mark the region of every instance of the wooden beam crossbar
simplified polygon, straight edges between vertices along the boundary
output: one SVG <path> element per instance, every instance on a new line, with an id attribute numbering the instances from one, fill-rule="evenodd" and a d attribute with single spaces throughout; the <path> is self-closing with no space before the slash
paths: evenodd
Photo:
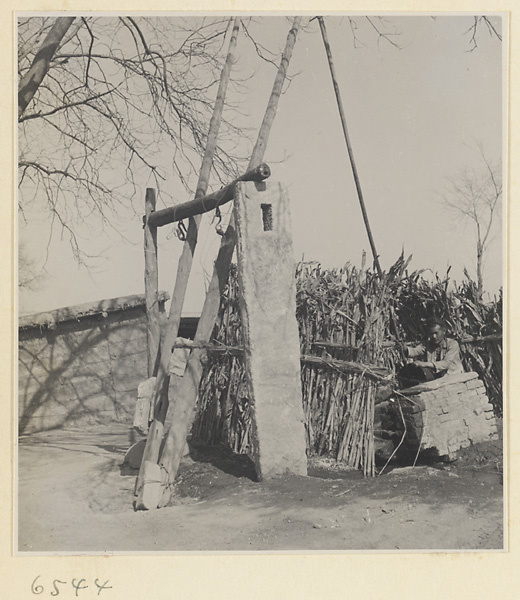
<path id="1" fill-rule="evenodd" d="M 271 173 L 269 166 L 264 162 L 257 167 L 250 170 L 223 188 L 215 192 L 194 200 L 153 212 L 148 218 L 148 225 L 158 227 L 165 225 L 214 210 L 218 206 L 228 203 L 233 199 L 235 185 L 240 181 L 255 181 L 259 182 L 263 181 L 269 177 Z"/>
<path id="2" fill-rule="evenodd" d="M 388 369 L 374 365 L 369 365 L 352 361 L 347 361 L 310 355 L 301 355 L 300 360 L 303 364 L 307 364 L 332 368 L 347 374 L 352 373 L 364 374 L 368 377 L 378 381 L 387 380 L 391 373 Z M 238 357 L 243 356 L 245 350 L 243 346 L 237 346 L 217 345 L 210 343 L 199 342 L 195 343 L 176 342 L 172 347 L 175 348 L 203 349 L 209 353 L 220 354 L 228 353 Z"/>

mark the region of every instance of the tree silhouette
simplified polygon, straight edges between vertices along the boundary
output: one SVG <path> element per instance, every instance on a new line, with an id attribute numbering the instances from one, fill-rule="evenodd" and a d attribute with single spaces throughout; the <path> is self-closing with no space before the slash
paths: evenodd
<path id="1" fill-rule="evenodd" d="M 117 230 L 119 211 L 130 206 L 139 181 L 147 181 L 161 191 L 168 176 L 175 176 L 190 192 L 190 180 L 199 167 L 197 160 L 204 150 L 208 127 L 223 60 L 223 46 L 230 22 L 229 18 L 78 17 L 71 19 L 28 17 L 19 20 L 19 209 L 23 217 L 33 209 L 47 210 L 62 233 L 67 231 L 75 258 L 81 261 L 86 257 L 75 234 L 77 224 L 96 218 L 104 225 Z M 237 158 L 229 141 L 240 133 L 229 113 L 222 120 L 219 148 L 215 154 L 214 169 L 219 179 L 227 182 L 238 173 Z M 138 197 L 137 213 L 142 213 L 142 199 Z"/>
<path id="2" fill-rule="evenodd" d="M 491 163 L 480 149 L 481 165 L 476 168 L 468 168 L 459 172 L 451 179 L 443 196 L 443 203 L 448 210 L 465 221 L 469 221 L 474 229 L 476 245 L 476 266 L 477 288 L 478 298 L 482 298 L 484 286 L 483 264 L 486 252 L 495 235 L 494 226 L 501 211 L 502 191 L 502 182 L 501 163 L 498 161 Z"/>
<path id="3" fill-rule="evenodd" d="M 83 223 L 95 224 L 121 235 L 120 220 L 130 209 L 141 215 L 143 198 L 136 193 L 144 183 L 158 190 L 158 205 L 178 201 L 170 191 L 171 181 L 178 181 L 191 194 L 205 146 L 207 133 L 231 22 L 228 17 L 76 17 L 20 17 L 18 23 L 19 99 L 19 210 L 22 219 L 32 220 L 36 214 L 51 218 L 51 237 L 54 231 L 69 239 L 74 256 L 80 263 L 87 260 L 86 246 L 77 235 Z M 235 178 L 249 157 L 241 142 L 249 136 L 234 117 L 242 108 L 234 95 L 235 104 L 228 104 L 223 116 L 213 170 L 219 182 L 226 183 Z M 373 43 L 385 43 L 390 51 L 401 48 L 401 33 L 391 17 L 373 16 L 345 16 L 348 34 L 356 46 Z M 461 20 L 461 34 L 467 34 L 472 51 L 483 32 L 501 40 L 499 22 L 493 17 L 477 16 Z M 277 65 L 277 52 L 255 39 L 264 17 L 243 17 L 244 35 L 261 60 Z M 301 27 L 305 35 L 320 35 L 312 18 Z M 243 83 L 234 78 L 234 92 L 244 90 Z"/>

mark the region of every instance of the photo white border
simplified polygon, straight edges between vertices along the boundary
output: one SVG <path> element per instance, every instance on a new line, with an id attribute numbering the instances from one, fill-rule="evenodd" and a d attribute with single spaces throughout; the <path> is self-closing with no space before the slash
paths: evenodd
<path id="1" fill-rule="evenodd" d="M 2 113 L 6 130 L 1 148 L 4 166 L 1 175 L 6 198 L 3 205 L 6 213 L 0 227 L 6 240 L 0 258 L 5 283 L 0 288 L 0 300 L 2 333 L 0 351 L 2 358 L 0 440 L 3 459 L 1 468 L 0 507 L 0 598 L 32 598 L 31 583 L 38 574 L 46 581 L 80 579 L 110 581 L 112 588 L 98 596 L 95 587 L 78 593 L 79 598 L 133 599 L 222 598 L 230 599 L 311 598 L 411 598 L 425 600 L 479 598 L 517 599 L 518 594 L 515 582 L 519 551 L 517 539 L 518 505 L 517 479 L 519 446 L 508 434 L 519 412 L 509 391 L 517 389 L 516 378 L 508 366 L 515 364 L 516 348 L 513 324 L 509 320 L 504 339 L 506 418 L 504 424 L 507 460 L 505 464 L 506 500 L 509 510 L 506 525 L 507 552 L 388 552 L 259 554 L 211 553 L 153 553 L 111 556 L 14 556 L 14 534 L 15 466 L 16 413 L 13 409 L 15 388 L 16 296 L 15 292 L 14 201 L 16 175 L 14 138 L 16 110 L 15 31 L 15 12 L 25 11 L 61 14 L 60 10 L 80 13 L 144 13 L 169 14 L 179 7 L 184 14 L 195 12 L 286 14 L 326 14 L 344 12 L 347 7 L 339 3 L 314 1 L 288 2 L 192 2 L 189 11 L 178 0 L 169 4 L 167 13 L 162 2 L 112 1 L 110 12 L 104 11 L 106 2 L 66 0 L 51 3 L 38 1 L 6 1 L 2 6 L 1 39 L 5 41 L 1 60 L 4 68 Z M 504 259 L 507 271 L 505 303 L 506 317 L 513 314 L 518 283 L 514 278 L 518 243 L 515 237 L 516 211 L 510 200 L 515 193 L 519 149 L 514 136 L 519 89 L 520 50 L 518 17 L 520 12 L 512 1 L 468 2 L 464 0 L 397 2 L 393 0 L 370 2 L 370 11 L 364 10 L 366 2 L 349 1 L 348 12 L 367 14 L 422 12 L 426 13 L 510 13 L 510 44 L 504 43 L 504 52 L 509 55 L 509 94 L 503 94 L 507 105 L 509 141 L 507 152 L 510 166 Z M 63 589 L 58 598 L 76 598 L 72 588 Z M 47 590 L 40 598 L 51 597 Z"/>

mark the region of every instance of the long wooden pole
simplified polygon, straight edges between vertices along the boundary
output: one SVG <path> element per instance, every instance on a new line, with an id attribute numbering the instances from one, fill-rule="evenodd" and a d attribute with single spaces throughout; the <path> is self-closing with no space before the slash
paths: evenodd
<path id="1" fill-rule="evenodd" d="M 154 212 L 156 204 L 156 200 L 155 189 L 149 187 L 146 191 L 145 206 L 144 243 L 145 269 L 145 299 L 147 319 L 147 344 L 148 378 L 154 375 L 155 366 L 158 355 L 160 340 L 159 305 L 158 300 L 158 271 L 157 248 L 157 228 L 150 224 L 150 217 Z"/>
<path id="2" fill-rule="evenodd" d="M 171 348 L 177 336 L 186 292 L 198 235 L 202 214 L 190 217 L 186 240 L 178 263 L 177 274 L 166 329 L 161 339 L 159 364 L 153 398 L 154 406 L 154 420 L 150 428 L 136 485 L 136 507 L 139 508 L 142 504 L 144 488 L 144 466 L 146 461 L 157 463 L 164 430 L 164 423 L 168 408 L 168 366 L 171 354 Z M 195 197 L 197 199 L 205 196 L 209 182 L 225 98 L 229 81 L 240 24 L 240 18 L 235 17 L 226 60 L 222 70 L 216 99 L 209 127 L 208 138 L 199 176 Z"/>
<path id="3" fill-rule="evenodd" d="M 198 348 L 191 351 L 183 378 L 179 398 L 183 402 L 175 403 L 172 416 L 172 425 L 168 433 L 159 465 L 166 470 L 169 484 L 173 482 L 176 476 L 185 445 L 187 436 L 191 425 L 203 369 L 201 362 L 204 350 Z M 221 245 L 215 264 L 213 274 L 199 321 L 194 341 L 194 345 L 209 342 L 218 313 L 221 296 L 227 281 L 236 240 L 234 215 L 232 215 Z M 249 164 L 250 169 L 262 162 L 273 122 L 276 115 L 278 104 L 286 77 L 287 71 L 302 17 L 296 17 L 289 32 L 266 111 Z M 166 504 L 170 498 L 167 492 L 163 496 L 161 505 Z"/>
<path id="4" fill-rule="evenodd" d="M 150 216 L 149 223 L 157 227 L 165 225 L 208 212 L 231 201 L 233 198 L 235 186 L 239 181 L 262 181 L 266 179 L 270 176 L 270 169 L 267 164 L 263 163 L 256 167 L 251 169 L 220 190 L 188 202 L 165 208 L 157 211 Z"/>
<path id="5" fill-rule="evenodd" d="M 379 260 L 371 230 L 356 165 L 349 136 L 346 119 L 341 98 L 333 61 L 332 54 L 323 17 L 318 17 L 323 40 L 327 56 L 332 79 L 341 121 L 355 183 L 364 222 L 372 252 L 375 266 L 379 276 L 381 277 L 382 272 Z"/>

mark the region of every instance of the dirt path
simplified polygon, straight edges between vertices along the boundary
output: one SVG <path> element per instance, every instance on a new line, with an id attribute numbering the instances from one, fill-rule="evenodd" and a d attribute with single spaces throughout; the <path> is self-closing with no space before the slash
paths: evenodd
<path id="1" fill-rule="evenodd" d="M 359 473 L 333 468 L 333 463 L 323 460 L 310 460 L 309 477 L 291 477 L 260 483 L 253 481 L 254 470 L 248 458 L 231 456 L 221 449 L 194 449 L 193 458 L 186 458 L 181 466 L 174 505 L 157 511 L 134 512 L 132 506 L 135 471 L 122 466 L 124 455 L 132 440 L 128 429 L 121 426 L 115 431 L 90 433 L 73 430 L 56 431 L 21 438 L 19 449 L 19 552 L 94 552 L 99 553 L 171 551 L 275 551 L 437 549 L 502 549 L 503 493 L 501 475 L 497 468 L 500 451 L 496 443 L 482 444 L 452 465 L 441 467 L 424 466 L 397 469 L 379 478 L 365 480 Z"/>

